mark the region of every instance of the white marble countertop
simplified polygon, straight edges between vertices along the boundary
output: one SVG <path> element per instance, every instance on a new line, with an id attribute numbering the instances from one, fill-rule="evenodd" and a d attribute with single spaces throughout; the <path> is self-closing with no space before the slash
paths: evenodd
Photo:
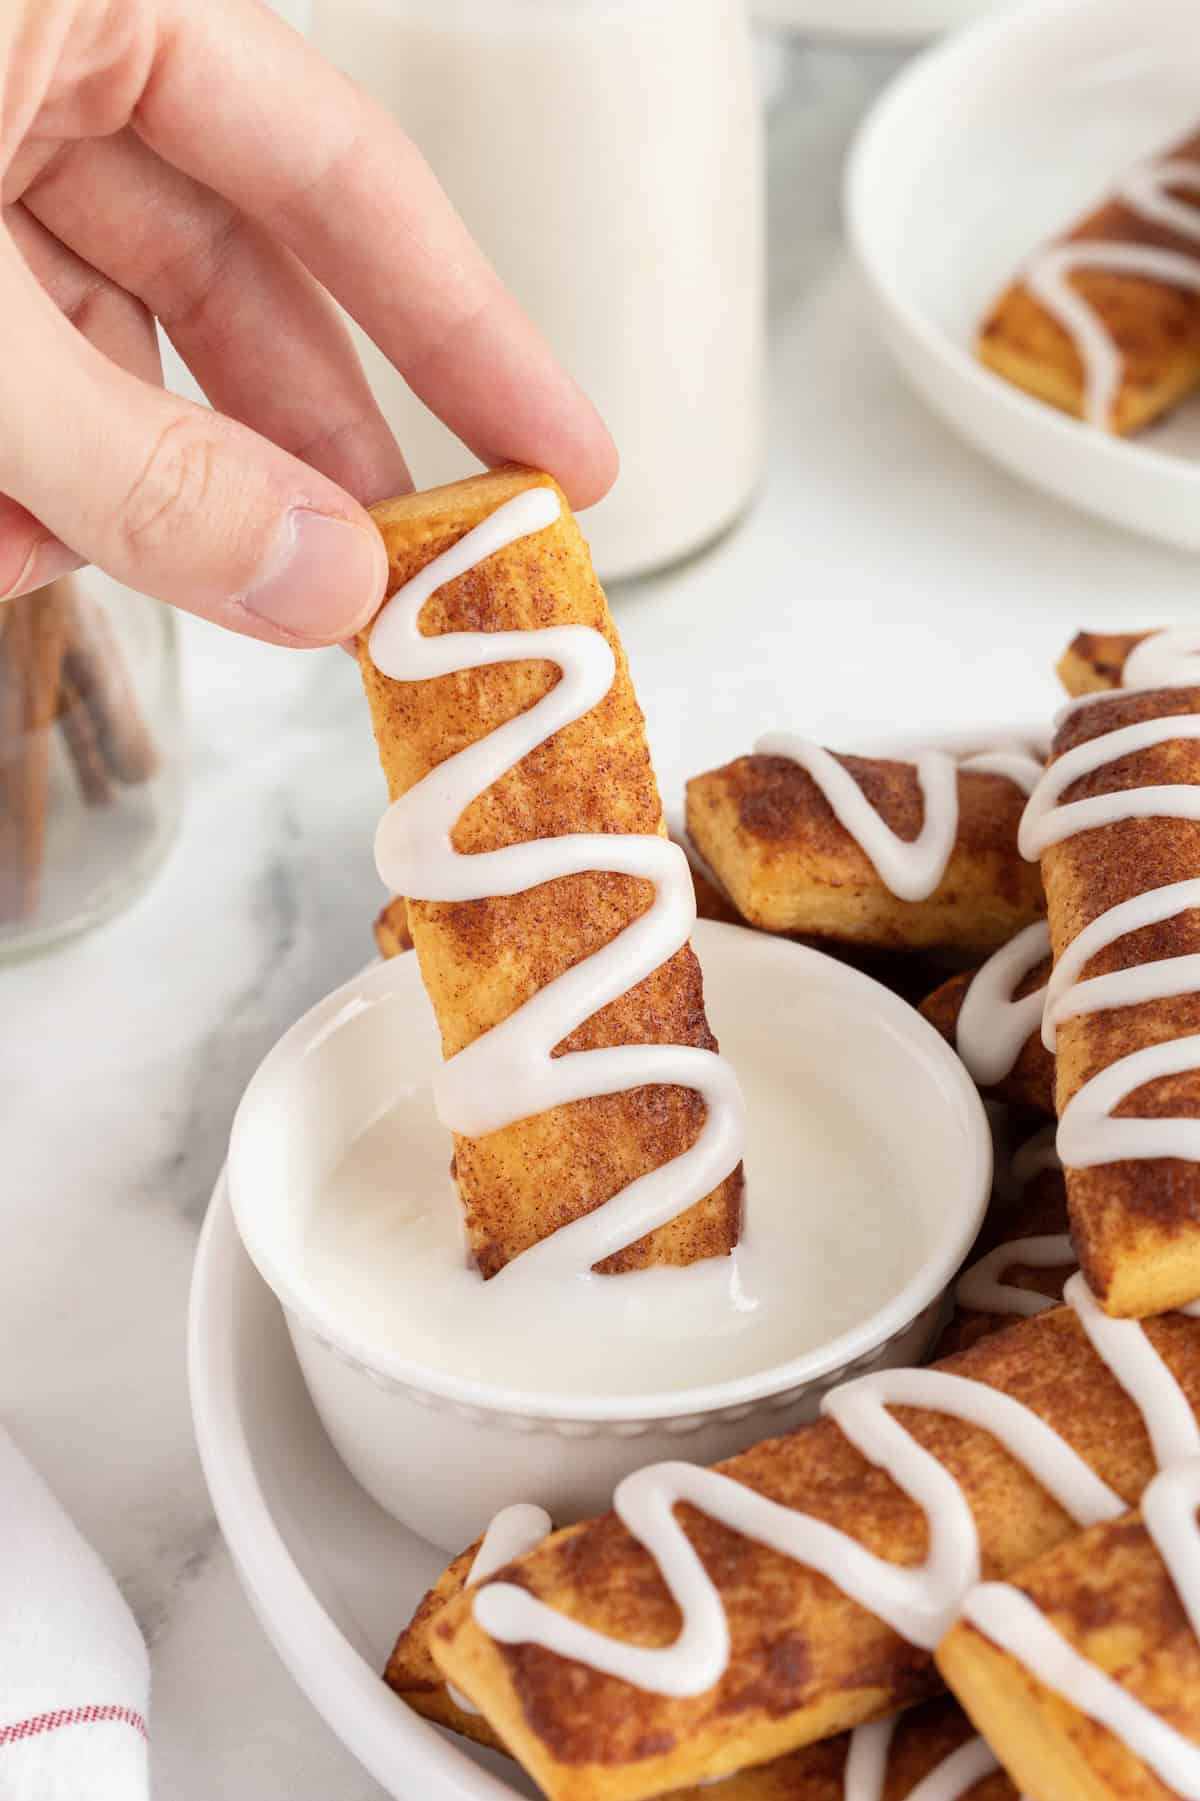
<path id="1" fill-rule="evenodd" d="M 0 1413 L 114 1569 L 146 1632 L 153 1658 L 152 1753 L 158 1801 L 366 1801 L 381 1794 L 293 1688 L 244 1601 L 216 1529 L 193 1449 L 184 1370 L 185 1305 L 193 1249 L 241 1085 L 280 1030 L 371 953 L 370 922 L 380 900 L 370 841 L 383 794 L 366 713 L 348 657 L 281 653 L 186 621 L 184 647 L 193 744 L 190 795 L 180 839 L 153 888 L 121 919 L 54 954 L 0 970 L 3 1257 L 0 1261 Z M 870 331 L 863 295 L 839 252 L 835 173 L 848 130 L 884 63 L 830 52 L 809 57 L 800 72 L 800 100 L 776 121 L 773 427 L 768 483 L 743 526 L 701 561 L 614 597 L 669 803 L 678 801 L 684 776 L 746 749 L 760 730 L 791 725 L 847 750 L 886 731 L 1046 717 L 1054 702 L 1053 659 L 1078 626 L 1180 620 L 1195 606 L 1196 562 L 1081 520 L 990 469 L 926 414 L 895 377 Z"/>

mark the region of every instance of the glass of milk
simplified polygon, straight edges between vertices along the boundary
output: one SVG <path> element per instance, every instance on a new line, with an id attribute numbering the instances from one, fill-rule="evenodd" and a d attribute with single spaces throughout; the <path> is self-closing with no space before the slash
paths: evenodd
<path id="1" fill-rule="evenodd" d="M 743 0 L 311 0 L 309 32 L 321 51 L 386 104 L 425 154 L 488 256 L 605 416 L 620 451 L 623 469 L 615 490 L 584 521 L 600 574 L 615 580 L 666 565 L 714 539 L 745 507 L 759 478 L 763 446 L 763 137 Z M 375 347 L 357 332 L 368 374 L 421 487 L 452 479 L 478 466 L 462 445 L 424 409 Z"/>

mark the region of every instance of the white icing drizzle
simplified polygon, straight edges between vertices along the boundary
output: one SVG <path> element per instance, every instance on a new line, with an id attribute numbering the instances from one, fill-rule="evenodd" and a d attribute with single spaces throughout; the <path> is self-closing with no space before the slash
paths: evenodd
<path id="1" fill-rule="evenodd" d="M 1084 418 L 1102 431 L 1113 429 L 1113 409 L 1125 367 L 1121 351 L 1100 317 L 1069 278 L 1077 272 L 1091 270 L 1138 276 L 1200 293 L 1200 255 L 1144 244 L 1090 240 L 1071 240 L 1047 247 L 1033 257 L 1022 274 L 1025 286 L 1072 340 L 1084 368 Z M 1172 160 L 1151 164 L 1130 173 L 1116 189 L 1116 196 L 1137 212 L 1191 240 L 1200 241 L 1200 208 L 1183 205 L 1168 193 L 1170 186 L 1200 188 L 1200 163 Z"/>
<path id="2" fill-rule="evenodd" d="M 773 1501 L 714 1471 L 677 1461 L 651 1466 L 626 1478 L 615 1491 L 614 1508 L 631 1535 L 651 1553 L 682 1617 L 682 1630 L 672 1645 L 660 1649 L 630 1645 L 566 1617 L 514 1584 L 489 1584 L 475 1597 L 474 1612 L 481 1629 L 502 1643 L 532 1642 L 648 1691 L 679 1697 L 701 1694 L 721 1678 L 729 1659 L 728 1625 L 721 1598 L 673 1513 L 680 1501 L 820 1573 L 914 1644 L 933 1649 L 979 1576 L 979 1542 L 970 1506 L 954 1478 L 887 1410 L 900 1405 L 947 1414 L 979 1426 L 1006 1447 L 1080 1525 L 1119 1516 L 1125 1504 L 1041 1417 L 999 1390 L 940 1369 L 881 1370 L 847 1383 L 824 1397 L 823 1409 L 867 1459 L 881 1468 L 927 1515 L 931 1540 L 924 1564 L 907 1569 L 877 1557 L 848 1535 L 822 1521 Z"/>
<path id="3" fill-rule="evenodd" d="M 464 1587 L 469 1587 L 488 1578 L 512 1560 L 536 1548 L 552 1532 L 553 1524 L 548 1513 L 538 1505 L 516 1502 L 498 1512 L 489 1523 L 465 1579 Z M 447 1684 L 448 1696 L 462 1712 L 477 1716 L 480 1712 L 469 1699 L 452 1684 Z"/>
<path id="4" fill-rule="evenodd" d="M 955 1287 L 955 1300 L 958 1307 L 988 1313 L 1030 1317 L 1059 1305 L 1057 1300 L 1034 1291 L 1023 1290 L 1001 1280 L 1005 1273 L 1017 1266 L 1040 1269 L 1072 1266 L 1076 1260 L 1069 1235 L 1064 1233 L 1031 1236 L 1000 1244 L 964 1272 Z"/>
<path id="5" fill-rule="evenodd" d="M 891 1745 L 898 1719 L 893 1717 L 856 1728 L 852 1734 L 843 1776 L 843 1801 L 883 1801 Z M 973 1737 L 951 1752 L 923 1777 L 907 1795 L 904 1801 L 959 1801 L 975 1784 L 1001 1767 L 982 1737 Z"/>
<path id="6" fill-rule="evenodd" d="M 896 1715 L 860 1726 L 852 1732 L 843 1773 L 843 1801 L 882 1801 L 892 1741 L 898 1720 Z"/>
<path id="7" fill-rule="evenodd" d="M 473 800 L 555 733 L 584 716 L 608 693 L 615 671 L 614 655 L 602 634 L 581 624 L 522 631 L 420 634 L 419 615 L 431 595 L 512 543 L 554 524 L 562 511 L 554 489 L 538 486 L 515 496 L 428 565 L 390 599 L 371 630 L 370 653 L 378 669 L 395 680 L 418 681 L 497 664 L 543 660 L 558 666 L 562 678 L 537 704 L 443 762 L 389 807 L 376 834 L 376 864 L 387 887 L 415 899 L 456 902 L 520 893 L 546 882 L 582 872 L 613 871 L 652 882 L 655 902 L 608 945 L 543 988 L 513 1014 L 440 1066 L 432 1086 L 440 1120 L 458 1134 L 481 1136 L 570 1101 L 656 1084 L 686 1086 L 700 1093 L 708 1111 L 699 1137 L 684 1154 L 636 1179 L 603 1206 L 562 1228 L 513 1260 L 493 1281 L 543 1274 L 585 1274 L 592 1265 L 676 1217 L 719 1185 L 742 1158 L 744 1108 L 736 1076 L 723 1057 L 701 1048 L 664 1044 L 619 1046 L 552 1057 L 553 1049 L 582 1023 L 649 975 L 686 943 L 695 919 L 694 890 L 682 849 L 659 835 L 571 834 L 468 855 L 455 851 L 450 834 Z"/>
<path id="8" fill-rule="evenodd" d="M 1019 847 L 1026 860 L 1036 860 L 1045 849 L 1079 832 L 1134 818 L 1200 819 L 1200 785 L 1169 784 L 1092 796 L 1063 805 L 1057 804 L 1060 795 L 1078 780 L 1119 759 L 1169 741 L 1200 739 L 1200 715 L 1180 715 L 1139 721 L 1102 734 L 1067 751 L 1047 768 L 1028 802 L 1020 828 Z"/>
<path id="9" fill-rule="evenodd" d="M 1029 754 L 1013 750 L 984 751 L 960 760 L 941 750 L 923 750 L 913 760 L 924 808 L 921 830 L 911 842 L 897 836 L 874 808 L 855 779 L 831 753 L 813 741 L 785 732 L 764 735 L 755 745 L 755 754 L 784 758 L 800 765 L 816 784 L 837 819 L 868 857 L 881 881 L 899 899 L 911 902 L 925 900 L 940 886 L 955 845 L 959 820 L 957 776 L 959 768 L 1003 776 L 1028 793 L 1043 771 Z"/>
<path id="10" fill-rule="evenodd" d="M 1074 1269 L 1076 1258 L 1069 1236 L 1064 1233 L 1027 1236 L 999 1244 L 961 1274 L 955 1288 L 955 1303 L 959 1307 L 988 1313 L 1030 1317 L 1058 1305 L 1058 1301 L 1002 1281 L 1004 1274 L 1014 1267 Z M 1020 1192 L 1044 1171 L 1061 1171 L 1062 1166 L 1055 1147 L 1056 1127 L 1052 1122 L 1023 1143 L 1012 1156 L 1009 1173 L 1013 1187 Z"/>
<path id="11" fill-rule="evenodd" d="M 1026 795 L 1032 792 L 1044 770 L 1044 762 L 1028 752 L 1015 749 L 997 749 L 978 752 L 958 759 L 958 769 L 1001 776 L 1011 781 Z"/>
<path id="12" fill-rule="evenodd" d="M 1044 1127 L 1023 1143 L 1013 1155 L 1010 1174 L 1018 1190 L 1028 1186 L 1038 1175 L 1048 1171 L 1061 1171 L 1062 1165 L 1055 1144 L 1056 1126 L 1053 1122 Z"/>
<path id="13" fill-rule="evenodd" d="M 958 1801 L 977 1783 L 1000 1768 L 1000 1763 L 982 1737 L 974 1736 L 951 1753 L 910 1791 L 906 1801 Z"/>
<path id="14" fill-rule="evenodd" d="M 1046 771 L 1028 803 L 1018 836 L 1022 854 L 1031 859 L 1073 834 L 1134 818 L 1200 819 L 1200 785 L 1178 783 L 1112 792 L 1060 805 L 1060 796 L 1076 781 L 1125 756 L 1171 741 L 1200 739 L 1200 715 L 1181 715 L 1143 721 L 1111 730 L 1062 754 Z M 1057 1139 L 1059 1155 L 1067 1167 L 1083 1168 L 1116 1161 L 1177 1157 L 1200 1161 L 1200 1120 L 1114 1118 L 1115 1108 L 1146 1082 L 1200 1068 L 1200 1034 L 1148 1045 L 1114 1062 L 1083 1085 L 1061 1115 Z M 1200 955 L 1160 959 L 1087 980 L 1079 979 L 1088 961 L 1124 936 L 1200 905 L 1200 879 L 1146 891 L 1107 910 L 1083 929 L 1058 959 L 1048 987 L 1043 1026 L 1044 1043 L 1053 1050 L 1059 1021 L 1088 1012 L 1200 991 Z M 1161 648 L 1139 666 L 1160 672 L 1166 653 Z"/>
<path id="15" fill-rule="evenodd" d="M 527 1503 L 516 1503 L 499 1511 L 489 1523 L 466 1578 L 465 1587 L 487 1579 L 509 1562 L 533 1549 L 552 1532 L 553 1524 L 549 1514 L 539 1506 Z"/>
<path id="16" fill-rule="evenodd" d="M 1122 671 L 1121 686 L 1126 689 L 1145 689 L 1200 686 L 1200 628 L 1181 627 L 1165 629 L 1150 634 L 1134 647 L 1127 657 Z"/>
<path id="17" fill-rule="evenodd" d="M 1159 1467 L 1200 1456 L 1200 1432 L 1189 1400 L 1138 1321 L 1113 1318 L 1103 1312 L 1081 1274 L 1075 1274 L 1066 1285 L 1063 1298 L 1073 1308 L 1096 1353 L 1116 1377 L 1141 1414 Z"/>
<path id="18" fill-rule="evenodd" d="M 790 734 L 770 734 L 757 741 L 755 753 L 786 758 L 800 765 L 815 782 L 843 828 L 855 839 L 888 889 L 898 898 L 909 902 L 927 899 L 940 885 L 953 850 L 958 828 L 957 766 L 952 756 L 937 750 L 922 751 L 914 761 L 924 808 L 921 830 L 915 839 L 907 842 L 895 834 L 868 800 L 856 780 L 830 752 L 813 742 Z"/>
<path id="19" fill-rule="evenodd" d="M 974 976 L 963 998 L 956 1026 L 956 1050 L 975 1081 L 982 1086 L 992 1085 L 1010 1074 L 1026 1042 L 1041 1022 L 1046 990 L 1044 986 L 1018 1001 L 1013 998 L 1015 989 L 1050 952 L 1049 925 L 1041 919 L 1028 926 L 986 960 Z"/>

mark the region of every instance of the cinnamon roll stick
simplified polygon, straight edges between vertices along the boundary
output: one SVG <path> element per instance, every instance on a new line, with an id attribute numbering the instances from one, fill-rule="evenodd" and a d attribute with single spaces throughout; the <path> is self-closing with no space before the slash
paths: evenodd
<path id="1" fill-rule="evenodd" d="M 1166 412 L 1200 383 L 1200 133 L 1163 154 L 1158 177 L 1136 172 L 1107 200 L 1028 264 L 1025 272 L 1006 289 L 984 319 L 977 341 L 977 356 L 1001 376 L 1045 402 L 1078 417 L 1088 412 L 1091 365 L 1101 353 L 1115 361 L 1115 381 L 1101 423 L 1119 433 L 1136 433 Z M 1099 337 L 1100 351 L 1090 350 L 1083 330 L 1069 324 L 1039 284 L 1045 278 L 1085 308 Z M 1192 165 L 1192 174 L 1171 175 L 1181 162 Z"/>
<path id="2" fill-rule="evenodd" d="M 455 849 L 465 854 L 577 833 L 666 834 L 661 805 L 628 666 L 582 536 L 561 496 L 561 513 L 551 526 L 509 544 L 431 594 L 419 617 L 422 636 L 577 625 L 595 628 L 612 647 L 617 669 L 609 691 L 585 716 L 557 731 L 470 804 L 451 834 Z M 520 1252 L 599 1207 L 638 1177 L 671 1161 L 691 1146 L 705 1123 L 705 1103 L 692 1088 L 649 1086 L 562 1104 L 480 1137 L 455 1137 L 454 1169 L 472 1251 L 482 1275 L 490 1278 Z M 652 905 L 652 884 L 624 873 L 574 873 L 519 893 L 469 901 L 406 900 L 407 922 L 448 1058 L 461 1051 L 561 975 L 605 946 Z M 533 660 L 468 669 L 426 680 L 393 680 L 375 667 L 366 630 L 358 639 L 359 661 L 391 798 L 404 794 L 443 762 L 534 707 L 560 679 L 553 663 Z M 512 468 L 381 504 L 372 511 L 389 551 L 391 595 L 507 502 L 533 488 L 554 487 L 547 476 Z M 557 1048 L 558 1053 L 628 1044 L 672 1044 L 716 1048 L 704 1012 L 700 966 L 686 945 L 635 987 L 586 1021 Z M 656 1264 L 684 1264 L 730 1251 L 740 1233 L 741 1166 L 684 1214 L 596 1265 L 605 1274 Z"/>
<path id="3" fill-rule="evenodd" d="M 1172 1072 L 1139 1082 L 1109 1105 L 1092 1082 L 1139 1052 L 1200 1033 L 1200 992 L 1187 991 L 1187 963 L 1177 963 L 1179 992 L 1169 992 L 1176 981 L 1173 960 L 1200 954 L 1200 906 L 1194 905 L 1122 934 L 1087 958 L 1077 975 L 1079 983 L 1157 964 L 1166 990 L 1160 997 L 1061 1018 L 1057 1026 L 1056 1093 L 1073 1237 L 1087 1281 L 1110 1313 L 1138 1317 L 1164 1311 L 1200 1296 L 1200 1162 L 1177 1154 L 1088 1162 L 1067 1144 L 1068 1122 L 1093 1109 L 1119 1120 L 1157 1121 L 1160 1138 L 1169 1121 L 1200 1120 L 1200 1048 L 1192 1059 L 1181 1042 L 1182 1063 Z M 1043 849 L 1040 857 L 1056 966 L 1082 932 L 1120 905 L 1194 878 L 1200 869 L 1200 820 L 1162 816 L 1128 817 L 1078 830 Z M 1116 755 L 1068 786 L 1059 804 L 1119 793 L 1156 813 L 1153 796 L 1142 802 L 1138 790 L 1200 787 L 1200 740 L 1169 734 L 1163 742 Z M 1071 750 L 1143 722 L 1200 715 L 1200 689 L 1118 693 L 1078 708 L 1063 721 L 1055 737 L 1051 768 Z M 1092 1127 L 1086 1134 L 1094 1158 L 1105 1141 Z"/>
<path id="4" fill-rule="evenodd" d="M 430 1645 L 439 1670 L 475 1703 L 553 1801 L 635 1801 L 771 1759 L 928 1696 L 938 1683 L 929 1655 L 804 1564 L 686 1504 L 674 1516 L 720 1598 L 730 1633 L 730 1654 L 724 1675 L 701 1694 L 670 1697 L 530 1642 L 502 1643 L 485 1633 L 473 1610 L 491 1584 L 449 1603 L 434 1624 Z M 1117 1495 L 1132 1505 L 1154 1472 L 1154 1457 L 1136 1405 L 1095 1353 L 1072 1311 L 1057 1309 L 1004 1330 L 935 1367 L 1017 1398 L 1053 1428 Z M 911 1567 L 925 1559 L 930 1534 L 923 1511 L 827 1419 L 761 1444 L 717 1467 L 736 1484 L 842 1530 L 891 1563 Z M 495 1578 L 546 1602 L 556 1613 L 628 1644 L 660 1648 L 676 1642 L 681 1618 L 651 1555 L 613 1514 L 560 1531 Z M 1074 1534 L 1073 1520 L 991 1432 L 945 1413 L 900 1406 L 892 1416 L 954 1476 L 974 1516 L 986 1576 L 1006 1576 Z M 1193 1411 L 1200 1405 L 1200 1321 L 1174 1316 L 1148 1323 L 1146 1333 L 1180 1383 Z"/>
<path id="5" fill-rule="evenodd" d="M 1150 1714 L 1151 1739 L 1130 1743 L 1119 1728 L 1125 1724 L 1123 1701 L 1104 1718 L 1113 1695 L 1083 1676 L 1094 1693 L 1087 1711 L 1060 1688 L 1052 1688 L 1030 1667 L 1037 1617 L 1017 1618 L 1025 1639 L 1019 1651 L 1005 1649 L 969 1617 L 953 1627 L 938 1649 L 937 1662 L 944 1677 L 1000 1756 L 1018 1787 L 1032 1797 L 1078 1797 L 1078 1801 L 1175 1801 L 1185 1790 L 1175 1748 L 1166 1737 L 1157 1769 L 1144 1753 L 1166 1727 L 1189 1746 L 1194 1770 L 1200 1763 L 1200 1646 L 1170 1572 L 1138 1511 L 1093 1527 L 1032 1563 L 1011 1585 L 1063 1645 Z"/>
<path id="6" fill-rule="evenodd" d="M 925 898 L 906 901 L 893 892 L 855 835 L 841 824 L 817 782 L 799 764 L 785 757 L 755 754 L 694 778 L 687 786 L 687 830 L 747 922 L 765 930 L 887 950 L 948 947 L 975 957 L 990 953 L 1043 911 L 1040 878 L 1018 855 L 1016 834 L 1025 798 L 1017 785 L 1000 775 L 963 769 L 957 776 L 958 827 L 943 875 Z M 885 826 L 900 839 L 912 843 L 921 831 L 925 810 L 915 765 L 897 760 L 838 756 L 835 760 L 851 777 Z"/>

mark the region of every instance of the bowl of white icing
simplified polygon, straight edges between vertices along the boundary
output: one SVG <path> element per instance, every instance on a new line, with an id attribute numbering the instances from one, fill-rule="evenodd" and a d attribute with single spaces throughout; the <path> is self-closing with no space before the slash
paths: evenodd
<path id="1" fill-rule="evenodd" d="M 451 1141 L 435 1115 L 430 1080 L 440 1061 L 438 1034 L 413 955 L 371 966 L 318 1004 L 281 1038 L 250 1081 L 233 1124 L 227 1182 L 238 1229 L 249 1255 L 281 1304 L 309 1392 L 333 1443 L 360 1484 L 395 1517 L 445 1549 L 462 1549 L 503 1505 L 534 1499 L 561 1522 L 604 1509 L 622 1475 L 664 1456 L 707 1463 L 815 1415 L 822 1394 L 853 1371 L 917 1361 L 934 1330 L 945 1289 L 975 1238 L 989 1191 L 992 1149 L 984 1109 L 958 1057 L 910 1006 L 857 971 L 795 943 L 701 920 L 693 939 L 704 970 L 707 1012 L 746 1093 L 746 1223 L 737 1254 L 690 1267 L 604 1277 L 511 1265 L 485 1284 L 468 1264 L 449 1164 Z"/>

